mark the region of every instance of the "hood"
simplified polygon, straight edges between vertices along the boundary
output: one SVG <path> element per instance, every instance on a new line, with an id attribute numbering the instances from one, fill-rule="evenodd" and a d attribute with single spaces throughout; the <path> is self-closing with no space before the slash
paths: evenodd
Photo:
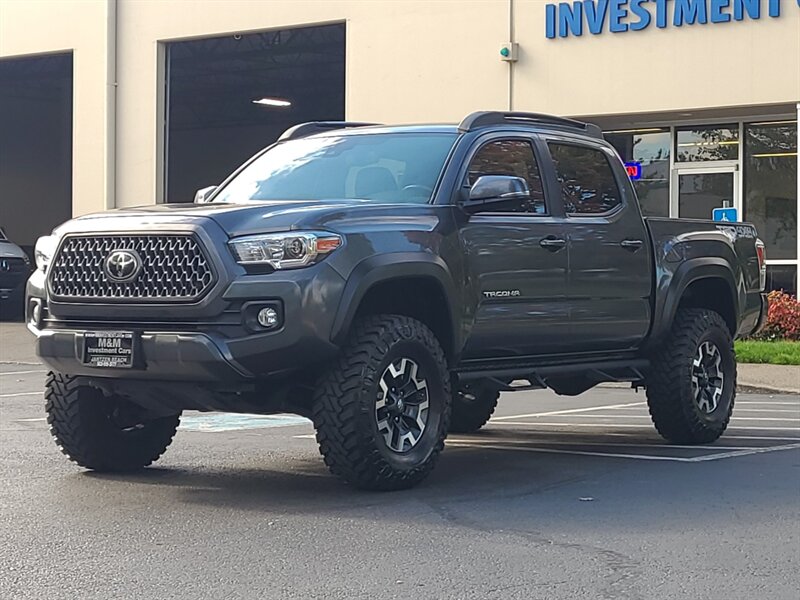
<path id="1" fill-rule="evenodd" d="M 23 250 L 15 244 L 11 242 L 7 241 L 0 241 L 0 258 L 20 258 L 27 259 L 27 256 Z"/>
<path id="2" fill-rule="evenodd" d="M 121 228 L 125 229 L 132 228 L 131 221 L 136 220 L 135 226 L 149 227 L 169 224 L 190 224 L 206 219 L 214 221 L 230 236 L 306 228 L 321 227 L 323 223 L 344 215 L 348 209 L 375 203 L 367 201 L 346 199 L 318 201 L 296 200 L 252 202 L 239 204 L 223 203 L 193 204 L 166 204 L 114 210 L 89 215 L 73 220 L 70 229 L 92 230 Z"/>

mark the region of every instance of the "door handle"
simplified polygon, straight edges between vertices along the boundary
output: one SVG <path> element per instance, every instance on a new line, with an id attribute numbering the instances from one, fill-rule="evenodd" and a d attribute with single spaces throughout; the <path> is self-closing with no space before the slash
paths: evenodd
<path id="1" fill-rule="evenodd" d="M 562 238 L 558 238 L 554 236 L 548 236 L 542 239 L 541 239 L 539 243 L 541 247 L 547 250 L 552 252 L 556 252 L 560 250 L 566 246 L 566 240 Z"/>
<path id="2" fill-rule="evenodd" d="M 626 239 L 622 241 L 621 240 L 620 245 L 622 248 L 631 252 L 635 252 L 639 250 L 643 245 L 643 240 L 633 239 Z"/>

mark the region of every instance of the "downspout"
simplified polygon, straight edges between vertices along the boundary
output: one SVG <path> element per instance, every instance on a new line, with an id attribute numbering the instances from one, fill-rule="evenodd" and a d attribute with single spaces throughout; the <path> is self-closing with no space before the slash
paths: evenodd
<path id="1" fill-rule="evenodd" d="M 509 71 L 508 88 L 508 111 L 514 111 L 514 85 L 515 61 L 509 61 L 508 64 Z M 508 40 L 511 44 L 515 42 L 515 4 L 514 0 L 509 0 L 509 16 L 508 14 L 509 24 Z"/>
<path id="2" fill-rule="evenodd" d="M 105 210 L 116 208 L 116 110 L 117 88 L 117 34 L 118 30 L 117 17 L 117 0 L 107 0 L 106 33 L 106 67 L 105 90 L 105 108 L 106 112 L 105 127 L 105 163 L 104 167 L 105 181 Z"/>

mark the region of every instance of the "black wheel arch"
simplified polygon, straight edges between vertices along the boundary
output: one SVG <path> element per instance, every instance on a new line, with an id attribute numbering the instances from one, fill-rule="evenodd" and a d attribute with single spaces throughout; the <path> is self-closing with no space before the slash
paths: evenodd
<path id="1" fill-rule="evenodd" d="M 656 285 L 656 301 L 653 318 L 653 327 L 650 337 L 650 343 L 658 341 L 668 333 L 680 307 L 705 308 L 713 310 L 721 315 L 734 336 L 737 330 L 743 293 L 742 286 L 738 284 L 733 268 L 723 257 L 697 257 L 686 261 L 681 264 L 663 286 L 657 280 Z"/>
<path id="2" fill-rule="evenodd" d="M 351 271 L 341 297 L 331 332 L 331 341 L 339 346 L 344 343 L 355 319 L 366 314 L 400 314 L 417 319 L 426 324 L 436 335 L 449 359 L 461 348 L 462 335 L 456 317 L 461 311 L 460 297 L 447 264 L 439 257 L 428 253 L 404 252 L 374 255 L 363 260 Z"/>

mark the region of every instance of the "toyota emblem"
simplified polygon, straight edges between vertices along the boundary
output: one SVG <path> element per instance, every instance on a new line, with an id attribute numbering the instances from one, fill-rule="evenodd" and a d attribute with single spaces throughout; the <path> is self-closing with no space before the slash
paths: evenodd
<path id="1" fill-rule="evenodd" d="M 126 283 L 135 279 L 140 273 L 142 269 L 142 261 L 138 253 L 133 250 L 123 249 L 114 250 L 108 254 L 104 262 L 104 270 L 105 274 L 110 281 L 117 283 Z"/>

